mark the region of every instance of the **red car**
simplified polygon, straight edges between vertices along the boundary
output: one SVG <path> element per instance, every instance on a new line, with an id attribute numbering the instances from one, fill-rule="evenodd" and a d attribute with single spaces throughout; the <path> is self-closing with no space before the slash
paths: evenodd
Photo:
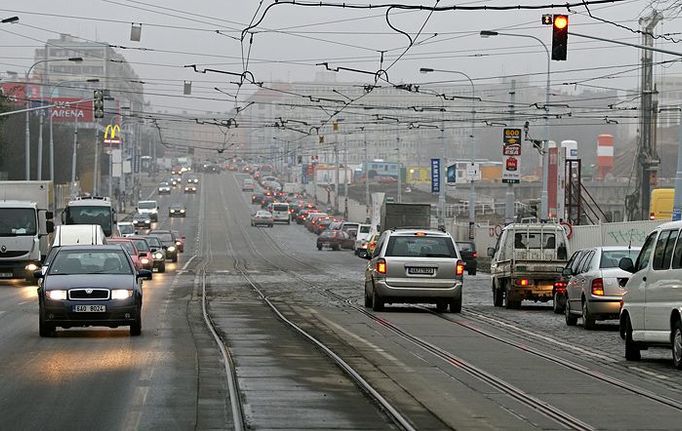
<path id="1" fill-rule="evenodd" d="M 140 262 L 144 269 L 153 270 L 154 264 L 154 258 L 149 245 L 144 238 L 136 237 L 130 237 L 129 239 L 133 242 L 138 252 L 138 256 L 140 257 Z"/>
<path id="2" fill-rule="evenodd" d="M 130 239 L 121 237 L 121 238 L 116 237 L 107 240 L 107 244 L 120 244 L 127 251 L 131 258 L 137 270 L 144 269 L 150 269 L 151 265 L 144 266 L 142 261 L 143 257 L 140 256 L 140 252 L 137 248 L 134 241 Z M 150 264 L 152 262 L 148 261 Z"/>

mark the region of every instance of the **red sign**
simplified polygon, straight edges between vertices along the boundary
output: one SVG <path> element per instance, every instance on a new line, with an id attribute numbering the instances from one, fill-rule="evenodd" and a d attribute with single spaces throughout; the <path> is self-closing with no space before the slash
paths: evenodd
<path id="1" fill-rule="evenodd" d="M 26 104 L 25 87 L 23 83 L 11 82 L 1 83 L 0 86 L 3 95 L 8 98 L 12 102 L 18 104 Z"/>
<path id="2" fill-rule="evenodd" d="M 57 105 L 52 108 L 52 118 L 53 122 L 93 122 L 93 109 L 91 101 L 85 101 L 77 103 L 72 103 L 82 99 L 78 98 L 53 98 L 51 103 Z"/>
<path id="3" fill-rule="evenodd" d="M 519 144 L 507 144 L 503 145 L 503 155 L 508 156 L 520 156 L 521 154 L 521 145 Z"/>
<path id="4" fill-rule="evenodd" d="M 518 161 L 517 159 L 513 157 L 509 157 L 506 161 L 506 170 L 509 171 L 516 171 L 518 167 Z"/>

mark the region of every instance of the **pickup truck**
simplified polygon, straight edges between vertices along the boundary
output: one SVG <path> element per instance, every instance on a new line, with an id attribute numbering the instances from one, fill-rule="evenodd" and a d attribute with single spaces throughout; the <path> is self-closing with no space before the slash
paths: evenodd
<path id="1" fill-rule="evenodd" d="M 523 300 L 546 302 L 552 299 L 554 282 L 559 279 L 568 259 L 568 243 L 566 233 L 561 225 L 548 223 L 526 223 L 522 224 L 511 224 L 505 227 L 497 241 L 496 246 L 488 249 L 488 254 L 491 258 L 491 270 L 493 301 L 495 307 L 519 308 Z"/>

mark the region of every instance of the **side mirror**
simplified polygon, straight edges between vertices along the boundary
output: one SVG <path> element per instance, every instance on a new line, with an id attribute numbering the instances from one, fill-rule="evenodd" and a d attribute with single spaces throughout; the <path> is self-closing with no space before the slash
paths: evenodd
<path id="1" fill-rule="evenodd" d="M 570 276 L 574 275 L 572 270 L 570 269 L 572 268 L 564 268 L 562 271 L 562 276 Z"/>
<path id="2" fill-rule="evenodd" d="M 619 268 L 625 271 L 630 273 L 634 273 L 635 269 L 634 264 L 631 258 L 627 257 L 623 257 L 619 262 Z"/>
<path id="3" fill-rule="evenodd" d="M 33 271 L 33 277 L 36 279 L 40 279 L 44 278 L 43 270 L 42 269 L 38 269 Z"/>
<path id="4" fill-rule="evenodd" d="M 487 256 L 492 258 L 493 257 L 495 253 L 495 249 L 492 247 L 488 247 L 487 250 Z"/>
<path id="5" fill-rule="evenodd" d="M 46 223 L 46 231 L 48 234 L 54 232 L 54 222 L 51 220 L 47 220 Z"/>
<path id="6" fill-rule="evenodd" d="M 137 276 L 138 279 L 143 278 L 141 279 L 151 280 L 152 278 L 152 271 L 144 269 L 142 269 L 138 271 Z"/>

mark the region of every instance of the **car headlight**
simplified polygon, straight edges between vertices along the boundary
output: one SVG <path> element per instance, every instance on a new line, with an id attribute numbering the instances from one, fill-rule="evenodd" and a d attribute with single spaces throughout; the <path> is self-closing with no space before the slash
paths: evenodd
<path id="1" fill-rule="evenodd" d="M 149 264 L 149 259 L 145 258 L 141 258 L 140 261 L 143 265 L 145 265 Z"/>
<path id="2" fill-rule="evenodd" d="M 126 299 L 132 297 L 133 293 L 133 291 L 132 290 L 122 289 L 113 289 L 115 290 L 111 290 L 111 299 L 114 300 L 119 300 Z"/>
<path id="3" fill-rule="evenodd" d="M 176 246 L 169 246 L 167 249 L 167 251 L 172 252 L 174 252 L 176 248 L 174 247 Z"/>
<path id="4" fill-rule="evenodd" d="M 32 272 L 38 269 L 39 267 L 33 263 L 30 263 L 24 268 L 28 271 Z"/>
<path id="5" fill-rule="evenodd" d="M 174 243 L 178 246 L 182 244 L 182 242 L 181 241 L 177 241 Z"/>
<path id="6" fill-rule="evenodd" d="M 180 210 L 181 213 L 185 213 L 185 210 L 183 209 Z"/>
<path id="7" fill-rule="evenodd" d="M 163 259 L 164 257 L 164 255 L 162 253 L 158 252 L 154 254 L 154 258 L 158 260 Z"/>
<path id="8" fill-rule="evenodd" d="M 176 210 L 172 209 L 171 208 L 170 213 L 174 213 L 175 211 Z"/>
<path id="9" fill-rule="evenodd" d="M 67 291 L 65 290 L 50 290 L 46 292 L 49 299 L 54 300 L 66 300 L 67 298 Z"/>
<path id="10" fill-rule="evenodd" d="M 144 222 L 145 224 L 149 224 L 152 222 L 149 220 L 145 220 Z"/>

